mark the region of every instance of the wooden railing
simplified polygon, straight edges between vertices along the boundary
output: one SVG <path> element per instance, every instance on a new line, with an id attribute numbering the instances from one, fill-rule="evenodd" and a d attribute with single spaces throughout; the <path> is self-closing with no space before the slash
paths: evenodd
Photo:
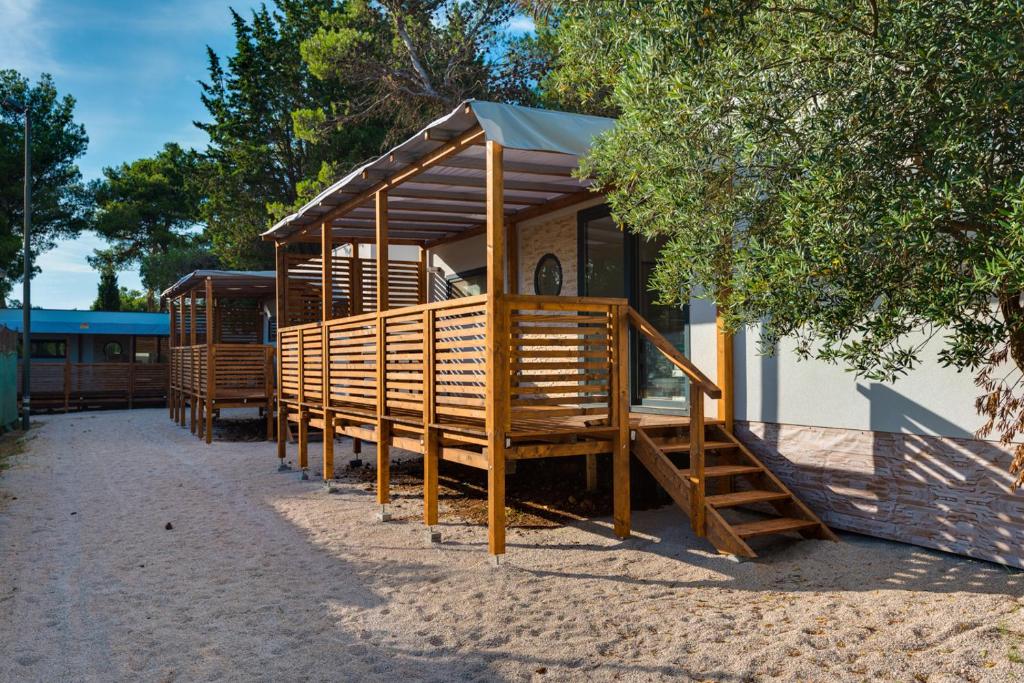
<path id="1" fill-rule="evenodd" d="M 705 509 L 706 485 L 705 464 L 704 406 L 705 396 L 719 400 L 722 396 L 722 390 L 701 372 L 690 360 L 683 355 L 646 320 L 633 309 L 629 307 L 628 316 L 630 324 L 659 350 L 666 358 L 689 378 L 691 385 L 689 394 L 690 444 L 690 463 L 691 481 L 694 493 L 691 497 L 691 519 L 698 534 L 703 536 L 706 530 Z"/>
<path id="2" fill-rule="evenodd" d="M 225 400 L 236 398 L 271 396 L 274 382 L 273 354 L 275 349 L 267 344 L 213 344 L 212 350 L 205 344 L 171 348 L 171 364 L 170 373 L 171 389 L 202 398 L 213 397 Z M 211 385 L 208 366 L 212 360 L 214 371 Z"/>
<path id="3" fill-rule="evenodd" d="M 117 403 L 123 403 L 130 407 L 137 401 L 163 401 L 168 394 L 169 380 L 169 363 L 128 363 L 124 362 L 86 363 L 32 362 L 31 393 L 33 406 L 68 409 L 72 407 Z M 19 363 L 17 385 L 20 393 L 22 367 Z"/>
<path id="4" fill-rule="evenodd" d="M 332 257 L 331 272 L 332 311 L 335 318 L 355 316 L 376 311 L 376 260 L 336 255 Z M 287 307 L 286 320 L 292 324 L 319 320 L 322 314 L 322 262 L 320 257 L 300 254 L 288 254 L 286 261 L 288 275 L 285 282 Z M 389 260 L 388 265 L 388 308 L 392 309 L 414 305 L 426 299 L 426 277 L 425 264 L 421 261 Z"/>
<path id="5" fill-rule="evenodd" d="M 499 315 L 505 322 L 497 329 L 487 329 L 487 295 L 481 295 L 290 327 L 278 331 L 281 400 L 303 409 L 323 411 L 325 385 L 328 395 L 326 406 L 335 416 L 374 425 L 382 418 L 422 433 L 432 424 L 470 423 L 485 427 L 489 397 L 505 401 L 507 410 L 498 431 L 513 432 L 517 429 L 534 429 L 542 422 L 579 416 L 616 425 L 623 410 L 616 371 L 621 353 L 625 302 L 615 299 L 520 296 L 502 297 Z M 495 347 L 504 349 L 508 367 L 497 391 L 487 388 L 487 335 L 502 335 Z"/>

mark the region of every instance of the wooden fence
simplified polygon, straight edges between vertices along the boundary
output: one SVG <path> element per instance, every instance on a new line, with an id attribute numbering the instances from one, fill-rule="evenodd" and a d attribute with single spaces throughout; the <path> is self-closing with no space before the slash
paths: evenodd
<path id="1" fill-rule="evenodd" d="M 123 405 L 132 409 L 136 404 L 161 405 L 166 401 L 168 391 L 169 367 L 167 363 L 129 363 L 119 362 L 97 363 L 32 362 L 31 383 L 30 389 L 33 408 L 62 409 Z M 22 364 L 18 363 L 17 384 L 20 393 Z"/>

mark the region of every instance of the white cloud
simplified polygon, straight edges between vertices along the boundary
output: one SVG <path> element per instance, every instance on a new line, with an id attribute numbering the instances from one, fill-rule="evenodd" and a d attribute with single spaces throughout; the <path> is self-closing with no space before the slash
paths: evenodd
<path id="1" fill-rule="evenodd" d="M 518 33 L 532 33 L 537 29 L 534 21 L 531 17 L 524 15 L 517 15 L 510 20 L 508 24 L 508 28 L 511 32 Z"/>
<path id="2" fill-rule="evenodd" d="M 41 11 L 41 0 L 0 0 L 0 25 L 3 31 L 3 38 L 0 42 L 0 68 L 12 68 L 33 79 L 43 72 L 59 73 L 59 66 L 52 53 L 50 40 L 52 26 Z"/>

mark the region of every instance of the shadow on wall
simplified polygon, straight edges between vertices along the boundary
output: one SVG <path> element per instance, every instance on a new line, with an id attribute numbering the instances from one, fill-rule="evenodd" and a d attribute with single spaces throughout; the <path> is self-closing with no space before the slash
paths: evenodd
<path id="1" fill-rule="evenodd" d="M 872 431 L 754 422 L 737 423 L 737 434 L 829 524 L 834 527 L 1017 566 L 1024 568 L 1024 495 L 1010 491 L 1010 449 L 995 443 L 973 439 L 969 433 L 883 384 L 858 386 L 858 391 L 869 400 Z M 915 432 L 932 431 L 955 436 L 926 436 Z"/>
<path id="2" fill-rule="evenodd" d="M 771 355 L 761 355 L 757 356 L 760 367 L 761 386 L 760 397 L 760 417 L 763 422 L 773 423 L 779 420 L 779 366 L 776 348 Z M 748 336 L 752 334 L 752 329 L 748 328 L 734 335 L 734 375 L 738 378 L 746 378 L 746 381 L 736 381 L 734 404 L 740 411 L 750 404 L 747 388 L 751 375 L 747 364 L 748 356 Z"/>

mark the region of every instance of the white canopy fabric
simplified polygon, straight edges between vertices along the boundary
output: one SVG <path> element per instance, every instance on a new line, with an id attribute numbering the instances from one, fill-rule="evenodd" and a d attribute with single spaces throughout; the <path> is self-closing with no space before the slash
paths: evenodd
<path id="1" fill-rule="evenodd" d="M 468 100 L 385 154 L 349 173 L 300 209 L 264 233 L 264 239 L 284 240 L 299 230 L 318 235 L 323 216 L 445 144 L 479 125 L 485 140 L 492 140 L 504 146 L 505 205 L 508 216 L 588 188 L 591 182 L 573 177 L 579 158 L 588 152 L 595 138 L 614 127 L 614 119 L 473 100 Z M 389 234 L 396 238 L 428 243 L 483 225 L 485 218 L 484 186 L 486 166 L 482 147 L 475 144 L 389 191 Z M 341 238 L 372 239 L 374 234 L 373 206 L 365 205 L 351 211 L 331 222 L 332 233 Z"/>

